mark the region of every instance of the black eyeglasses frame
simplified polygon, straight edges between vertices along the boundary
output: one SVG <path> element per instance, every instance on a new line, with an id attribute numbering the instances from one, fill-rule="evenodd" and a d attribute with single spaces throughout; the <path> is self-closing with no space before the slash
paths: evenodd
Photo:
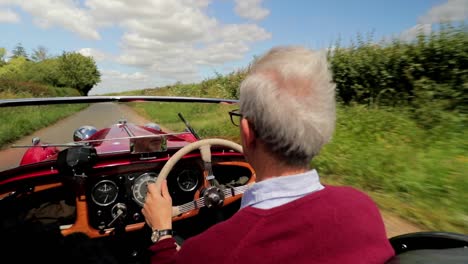
<path id="1" fill-rule="evenodd" d="M 239 109 L 236 109 L 232 110 L 228 112 L 230 116 L 231 122 L 234 126 L 239 127 L 240 123 L 238 123 L 237 123 L 234 121 L 235 117 L 239 117 L 240 118 L 239 121 L 240 122 L 240 119 L 244 118 L 243 117 L 243 116 L 239 111 Z"/>

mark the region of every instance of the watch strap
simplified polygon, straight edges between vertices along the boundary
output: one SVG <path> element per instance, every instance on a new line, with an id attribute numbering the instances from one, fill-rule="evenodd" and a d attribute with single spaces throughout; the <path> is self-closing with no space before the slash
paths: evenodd
<path id="1" fill-rule="evenodd" d="M 164 236 L 169 235 L 173 236 L 174 232 L 172 229 L 167 229 L 159 230 L 155 229 L 157 230 L 153 230 L 151 237 L 152 242 L 154 243 L 158 242 L 160 238 Z"/>

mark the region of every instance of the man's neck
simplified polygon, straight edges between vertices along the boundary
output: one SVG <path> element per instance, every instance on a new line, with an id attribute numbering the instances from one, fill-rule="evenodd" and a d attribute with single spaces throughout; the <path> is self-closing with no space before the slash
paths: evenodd
<path id="1" fill-rule="evenodd" d="M 246 155 L 249 162 L 255 170 L 257 182 L 265 180 L 276 177 L 280 177 L 299 174 L 310 170 L 309 166 L 293 166 L 289 165 L 280 159 L 270 151 L 262 141 L 257 139 L 250 145 L 244 146 L 244 152 Z"/>
<path id="2" fill-rule="evenodd" d="M 294 175 L 298 174 L 303 173 L 310 169 L 306 167 L 294 167 L 283 163 L 274 158 L 269 155 L 264 155 L 262 161 L 259 160 L 254 166 L 256 174 L 256 180 L 257 182 L 265 180 L 276 177 Z"/>

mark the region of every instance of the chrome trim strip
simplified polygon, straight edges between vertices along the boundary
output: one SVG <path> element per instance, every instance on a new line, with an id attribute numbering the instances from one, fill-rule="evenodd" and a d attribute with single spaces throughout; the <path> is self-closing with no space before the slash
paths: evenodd
<path id="1" fill-rule="evenodd" d="M 4 99 L 0 100 L 0 107 L 24 106 L 37 105 L 67 104 L 91 103 L 110 102 L 176 102 L 199 103 L 221 103 L 234 104 L 238 103 L 238 100 L 234 99 L 209 98 L 193 97 L 183 97 L 161 96 L 77 96 L 73 97 L 56 97 L 32 98 Z"/>

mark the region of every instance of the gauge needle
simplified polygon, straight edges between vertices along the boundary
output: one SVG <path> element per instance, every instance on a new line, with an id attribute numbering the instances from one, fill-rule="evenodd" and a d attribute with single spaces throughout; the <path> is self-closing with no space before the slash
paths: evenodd
<path id="1" fill-rule="evenodd" d="M 104 201 L 104 203 L 106 203 L 109 196 L 110 195 L 106 195 L 106 197 Z"/>

